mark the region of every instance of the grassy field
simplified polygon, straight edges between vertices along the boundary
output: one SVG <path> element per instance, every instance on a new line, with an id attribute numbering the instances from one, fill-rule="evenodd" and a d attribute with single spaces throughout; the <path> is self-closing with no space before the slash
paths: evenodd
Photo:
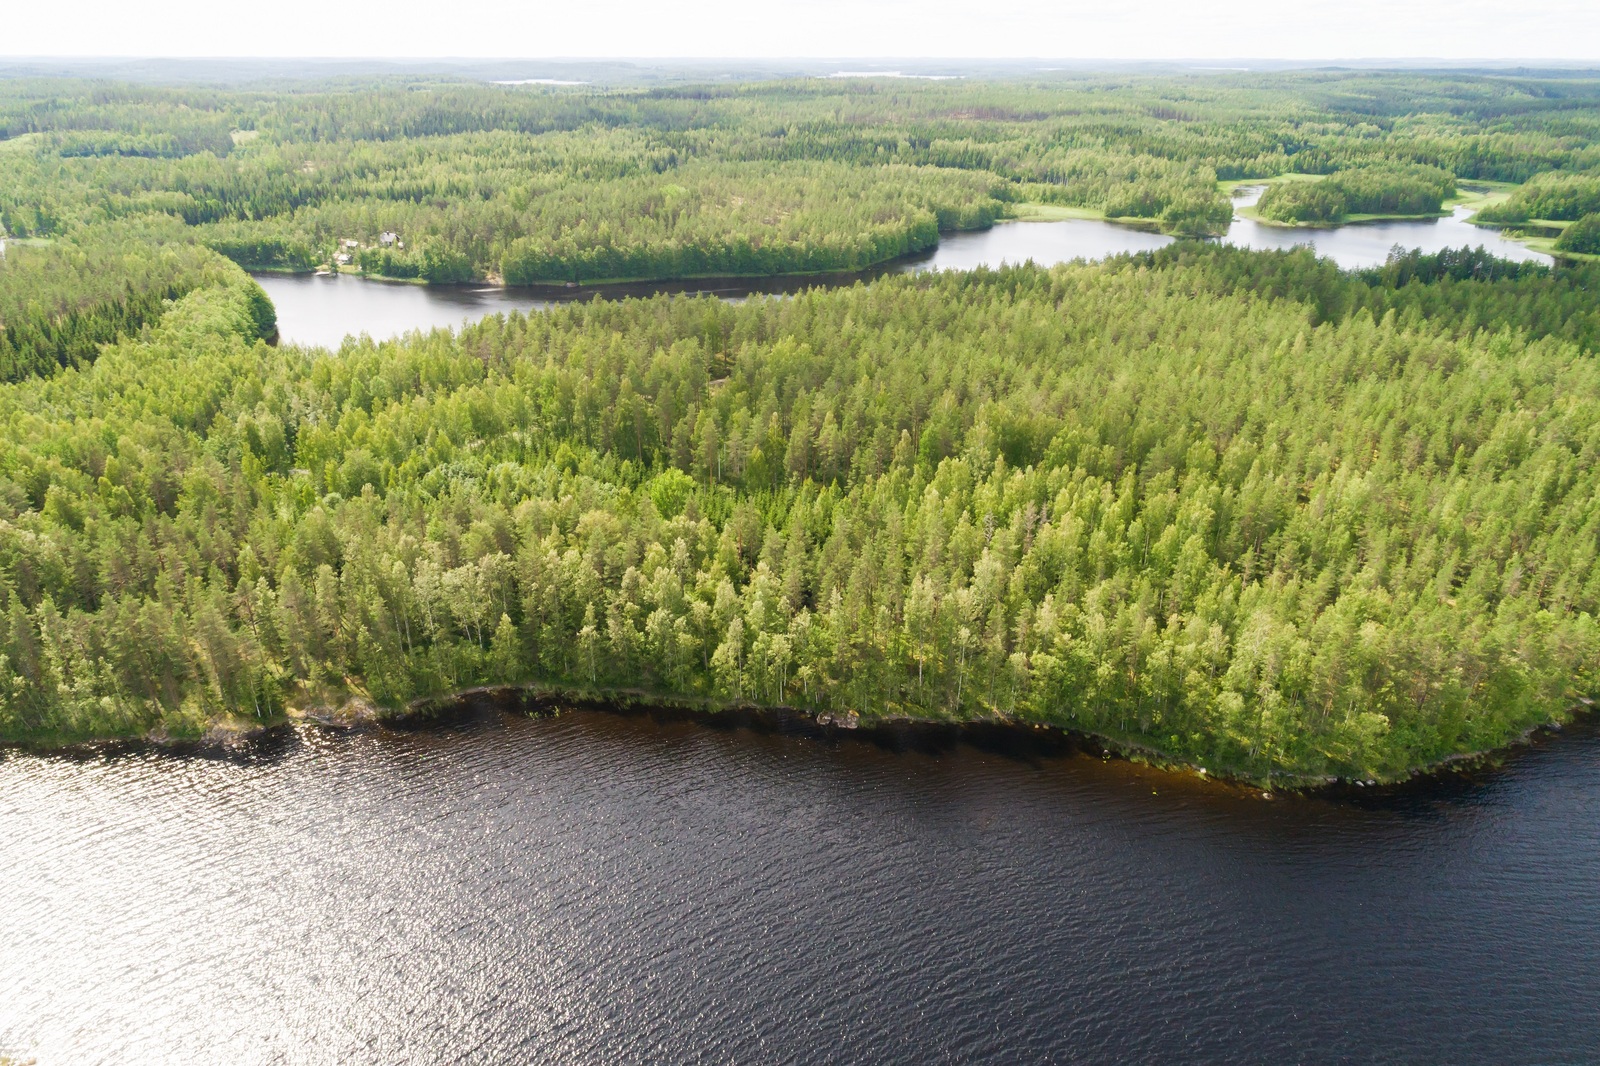
<path id="1" fill-rule="evenodd" d="M 1446 202 L 1447 207 L 1463 206 L 1475 211 L 1505 201 L 1518 186 L 1514 183 L 1487 181 L 1458 181 L 1456 195 Z"/>
<path id="2" fill-rule="evenodd" d="M 1107 219 L 1103 212 L 1090 208 L 1037 203 L 1019 203 L 1012 206 L 1011 218 L 1020 221 L 1102 220 Z"/>
<path id="3" fill-rule="evenodd" d="M 1448 217 L 1453 213 L 1448 204 L 1444 209 L 1434 212 L 1408 214 L 1400 213 L 1356 213 L 1343 216 L 1338 224 L 1387 221 L 1394 220 L 1411 220 Z"/>
<path id="4" fill-rule="evenodd" d="M 1076 220 L 1103 221 L 1143 231 L 1161 232 L 1160 220 L 1145 217 L 1109 216 L 1098 209 L 1028 202 L 1012 205 L 1009 221 L 1038 222 Z"/>
<path id="5" fill-rule="evenodd" d="M 1335 220 L 1290 222 L 1268 218 L 1259 214 L 1254 206 L 1236 208 L 1239 216 L 1267 226 L 1289 229 L 1332 229 L 1351 224 L 1387 221 L 1405 221 L 1447 217 L 1451 214 L 1450 210 L 1416 214 L 1384 213 L 1360 213 L 1344 215 Z"/>
<path id="6" fill-rule="evenodd" d="M 1318 182 L 1326 179 L 1327 175 L 1289 173 L 1270 177 L 1227 180 L 1218 183 L 1220 189 L 1231 198 L 1239 188 L 1263 186 L 1275 184 L 1299 182 Z"/>
<path id="7" fill-rule="evenodd" d="M 1556 249 L 1555 245 L 1558 238 L 1554 236 L 1542 235 L 1530 235 L 1519 230 L 1510 229 L 1502 231 L 1502 235 L 1534 251 L 1541 252 L 1559 259 L 1575 262 L 1600 262 L 1600 255 L 1574 252 Z"/>
<path id="8" fill-rule="evenodd" d="M 0 140 L 0 152 L 10 152 L 28 150 L 40 140 L 42 135 L 36 132 L 31 132 L 18 135 L 12 138 Z"/>
<path id="9" fill-rule="evenodd" d="M 1507 236 L 1516 239 L 1518 231 L 1525 232 L 1532 237 L 1548 237 L 1553 239 L 1559 236 L 1573 222 L 1569 220 L 1531 219 L 1524 222 L 1512 223 L 1482 222 L 1474 223 L 1483 227 L 1504 230 Z"/>

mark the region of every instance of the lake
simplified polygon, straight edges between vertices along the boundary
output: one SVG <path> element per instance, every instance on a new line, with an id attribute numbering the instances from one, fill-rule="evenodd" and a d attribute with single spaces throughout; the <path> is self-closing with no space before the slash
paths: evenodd
<path id="1" fill-rule="evenodd" d="M 1236 215 L 1224 240 L 1239 247 L 1259 249 L 1281 249 L 1307 244 L 1348 270 L 1382 264 L 1393 246 L 1433 253 L 1449 248 L 1482 246 L 1495 255 L 1512 261 L 1554 262 L 1551 256 L 1532 250 L 1503 236 L 1498 230 L 1474 226 L 1469 221 L 1473 211 L 1457 206 L 1446 218 L 1358 223 L 1329 229 L 1288 228 L 1268 225 Z M 1253 206 L 1259 199 L 1265 186 L 1242 186 L 1234 200 L 1237 207 Z"/>
<path id="2" fill-rule="evenodd" d="M 452 723 L 407 732 L 281 732 L 226 758 L 146 750 L 73 758 L 9 754 L 0 775 L 0 1052 L 55 1063 L 569 1063 L 952 1062 L 1575 1063 L 1600 1061 L 1600 732 L 1591 721 L 1512 757 L 1508 765 L 1393 793 L 1274 798 L 993 733 L 969 743 L 918 734 L 858 735 L 587 712 L 534 720 L 480 705 Z"/>
<path id="3" fill-rule="evenodd" d="M 1049 222 L 1004 222 L 988 230 L 944 235 L 934 251 L 885 265 L 865 273 L 765 279 L 733 278 L 566 289 L 551 287 L 517 289 L 483 286 L 428 286 L 368 280 L 351 275 L 315 276 L 257 275 L 276 307 L 284 341 L 337 348 L 346 335 L 366 333 L 379 340 L 412 330 L 452 328 L 498 312 L 539 310 L 573 300 L 673 292 L 706 293 L 729 299 L 794 292 L 811 286 L 848 284 L 890 273 L 989 267 L 1033 261 L 1045 265 L 1155 249 L 1171 242 L 1172 238 L 1102 221 L 1073 220 Z M 1434 252 L 1445 248 L 1482 245 L 1506 259 L 1547 262 L 1552 260 L 1490 230 L 1472 226 L 1463 208 L 1448 218 L 1349 225 L 1330 230 L 1286 229 L 1235 217 L 1224 241 L 1243 247 L 1269 249 L 1308 244 L 1348 269 L 1382 264 L 1394 245 Z M 1245 207 L 1259 198 L 1261 187 L 1244 187 L 1236 203 Z"/>
<path id="4" fill-rule="evenodd" d="M 512 288 L 481 285 L 424 285 L 362 278 L 356 275 L 255 275 L 277 310 L 281 340 L 286 343 L 338 347 L 347 335 L 367 334 L 381 340 L 414 330 L 452 329 L 495 313 L 543 310 L 560 304 L 602 297 L 648 296 L 660 293 L 696 293 L 737 300 L 760 294 L 774 295 L 799 291 L 818 285 L 841 285 L 891 272 L 891 266 L 866 273 L 780 278 L 737 278 L 599 286 L 579 288 L 543 287 Z"/>

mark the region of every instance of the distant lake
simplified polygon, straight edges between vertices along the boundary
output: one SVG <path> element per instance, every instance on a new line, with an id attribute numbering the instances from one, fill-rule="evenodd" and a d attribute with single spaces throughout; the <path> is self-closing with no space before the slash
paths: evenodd
<path id="1" fill-rule="evenodd" d="M 672 292 L 708 293 L 726 299 L 793 292 L 817 285 L 839 285 L 891 273 L 949 269 L 962 270 L 1032 261 L 1044 265 L 1155 249 L 1172 242 L 1170 237 L 1101 221 L 1071 220 L 1046 222 L 1004 222 L 988 230 L 943 235 L 935 250 L 862 273 L 792 278 L 731 278 L 564 289 L 557 287 L 514 289 L 484 286 L 427 286 L 363 279 L 356 276 L 256 276 L 277 308 L 281 337 L 287 342 L 337 348 L 346 336 L 366 333 L 379 340 L 414 330 L 457 327 L 490 314 L 543 309 L 575 300 Z M 1271 249 L 1309 245 L 1347 269 L 1381 264 L 1395 245 L 1434 252 L 1447 248 L 1482 245 L 1495 254 L 1512 260 L 1550 262 L 1551 258 L 1466 221 L 1469 212 L 1458 208 L 1449 218 L 1356 224 L 1325 230 L 1275 227 L 1236 217 L 1223 240 L 1241 247 Z M 1246 187 L 1235 203 L 1244 207 L 1259 198 L 1261 187 Z"/>
<path id="2" fill-rule="evenodd" d="M 415 330 L 453 329 L 495 313 L 541 311 L 568 302 L 670 293 L 703 293 L 734 301 L 754 295 L 796 292 L 817 285 L 851 284 L 863 277 L 877 276 L 892 270 L 882 269 L 866 274 L 826 275 L 797 278 L 721 279 L 597 286 L 567 289 L 555 286 L 520 288 L 470 285 L 429 286 L 361 278 L 350 274 L 324 276 L 259 274 L 255 276 L 277 309 L 280 336 L 285 343 L 338 347 L 347 335 L 368 334 L 378 341 Z"/>
<path id="3" fill-rule="evenodd" d="M 819 736 L 798 725 L 773 730 L 587 711 L 536 721 L 482 706 L 453 724 L 393 733 L 282 732 L 226 758 L 147 751 L 77 758 L 0 755 L 0 1054 L 56 1064 L 811 1063 L 1600 1063 L 1600 732 L 1592 722 L 1512 757 L 1508 766 L 1388 794 L 1275 798 L 994 734 L 967 742 L 908 734 Z"/>
<path id="4" fill-rule="evenodd" d="M 1069 220 L 1065 221 L 1004 221 L 987 230 L 944 234 L 931 254 L 900 265 L 902 271 L 962 270 L 1020 264 L 1030 260 L 1044 266 L 1078 259 L 1095 260 L 1118 254 L 1154 250 L 1172 242 L 1172 237 L 1096 220 Z"/>
<path id="5" fill-rule="evenodd" d="M 1433 253 L 1449 248 L 1482 246 L 1496 256 L 1514 261 L 1553 262 L 1552 256 L 1534 251 L 1503 236 L 1498 230 L 1474 226 L 1468 220 L 1473 212 L 1457 206 L 1447 218 L 1357 223 L 1329 229 L 1301 229 L 1272 226 L 1236 216 L 1224 240 L 1236 246 L 1257 249 L 1282 249 L 1306 244 L 1348 270 L 1383 264 L 1393 246 Z M 1245 186 L 1235 200 L 1237 208 L 1257 203 L 1265 186 Z"/>

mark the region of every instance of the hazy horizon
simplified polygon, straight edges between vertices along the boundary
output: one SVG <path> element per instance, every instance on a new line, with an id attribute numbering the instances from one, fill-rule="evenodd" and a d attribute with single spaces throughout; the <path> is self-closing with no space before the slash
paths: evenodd
<path id="1" fill-rule="evenodd" d="M 437 78 L 495 83 L 604 88 L 704 82 L 871 76 L 901 76 L 911 83 L 1023 79 L 1035 81 L 1124 74 L 1157 76 L 1308 71 L 1402 71 L 1585 78 L 1600 76 L 1600 60 L 1528 59 L 1446 59 L 1436 57 L 1293 59 L 1240 57 L 1172 59 L 971 58 L 923 57 L 544 57 L 488 57 L 148 56 L 0 56 L 0 77 L 70 77 L 111 79 L 138 83 L 264 85 L 360 78 Z"/>
<path id="2" fill-rule="evenodd" d="M 219 21 L 207 0 L 156 0 L 136 7 L 102 0 L 65 0 L 53 5 L 29 5 L 11 13 L 4 50 L 12 59 L 105 58 L 496 59 L 519 55 L 546 62 L 648 57 L 653 60 L 809 61 L 896 57 L 908 60 L 1024 60 L 1057 55 L 1064 62 L 1224 62 L 1244 57 L 1301 63 L 1371 62 L 1588 64 L 1600 61 L 1600 6 L 1583 0 L 1461 0 L 1446 6 L 1422 0 L 1302 0 L 1255 14 L 1230 5 L 1141 0 L 1112 7 L 1080 1 L 1002 0 L 980 9 L 955 0 L 791 0 L 758 5 L 725 0 L 605 0 L 582 7 L 483 0 L 466 17 L 414 0 L 359 0 L 339 5 L 283 0 L 242 28 L 238 20 Z"/>

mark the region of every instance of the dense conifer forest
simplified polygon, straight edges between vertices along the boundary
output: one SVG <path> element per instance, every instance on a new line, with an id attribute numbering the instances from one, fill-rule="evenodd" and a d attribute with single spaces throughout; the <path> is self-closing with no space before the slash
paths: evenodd
<path id="1" fill-rule="evenodd" d="M 166 302 L 232 275 L 228 264 L 169 225 L 133 229 L 119 225 L 38 247 L 24 248 L 0 260 L 0 383 L 92 362 L 102 346 L 159 318 Z M 272 335 L 272 309 L 261 296 L 262 335 Z"/>
<path id="2" fill-rule="evenodd" d="M 1195 237 L 1216 232 L 1232 214 L 1219 180 L 1321 175 L 1272 185 L 1261 214 L 1295 223 L 1438 211 L 1464 181 L 1521 182 L 1493 210 L 1497 225 L 1558 219 L 1574 252 L 1594 241 L 1600 85 L 1579 79 L 1333 73 L 916 85 L 822 80 L 609 92 L 428 83 L 223 89 L 0 81 L 0 424 L 0 736 L 40 743 L 158 731 L 177 737 L 359 696 L 389 708 L 479 685 L 533 685 L 872 717 L 995 718 L 1059 725 L 1245 776 L 1394 776 L 1453 755 L 1497 746 L 1595 696 L 1600 662 L 1599 267 L 1511 264 L 1474 251 L 1394 254 L 1382 269 L 1346 273 L 1306 252 L 1251 253 L 1194 240 L 1104 263 L 900 278 L 736 304 L 688 296 L 592 303 L 333 351 L 275 345 L 273 308 L 242 268 L 341 269 L 441 283 L 479 278 L 525 283 L 859 270 L 1043 203 Z"/>
<path id="3" fill-rule="evenodd" d="M 1217 181 L 1295 174 L 1332 175 L 1329 181 L 1274 187 L 1262 213 L 1287 220 L 1334 221 L 1346 214 L 1435 212 L 1460 181 L 1528 181 L 1565 202 L 1581 197 L 1600 158 L 1600 84 L 1589 80 L 1338 73 L 1099 79 L 1062 76 L 1047 82 L 932 83 L 828 79 L 609 91 L 415 82 L 277 90 L 178 88 L 24 79 L 0 83 L 0 224 L 12 237 L 56 237 L 128 218 L 181 221 L 189 237 L 249 267 L 306 270 L 348 254 L 349 268 L 445 283 L 473 278 L 550 282 L 859 269 L 930 245 L 940 231 L 988 226 L 1023 203 L 1048 203 L 1190 236 L 1220 233 L 1232 213 Z M 1576 218 L 1515 197 L 1501 210 L 1544 218 Z"/>
<path id="4" fill-rule="evenodd" d="M 1261 216 L 1270 220 L 1295 223 L 1334 223 L 1359 215 L 1408 216 L 1435 214 L 1456 191 L 1454 177 L 1442 168 L 1420 165 L 1402 166 L 1360 166 L 1341 171 L 1321 182 L 1288 182 L 1270 185 L 1256 207 Z"/>

